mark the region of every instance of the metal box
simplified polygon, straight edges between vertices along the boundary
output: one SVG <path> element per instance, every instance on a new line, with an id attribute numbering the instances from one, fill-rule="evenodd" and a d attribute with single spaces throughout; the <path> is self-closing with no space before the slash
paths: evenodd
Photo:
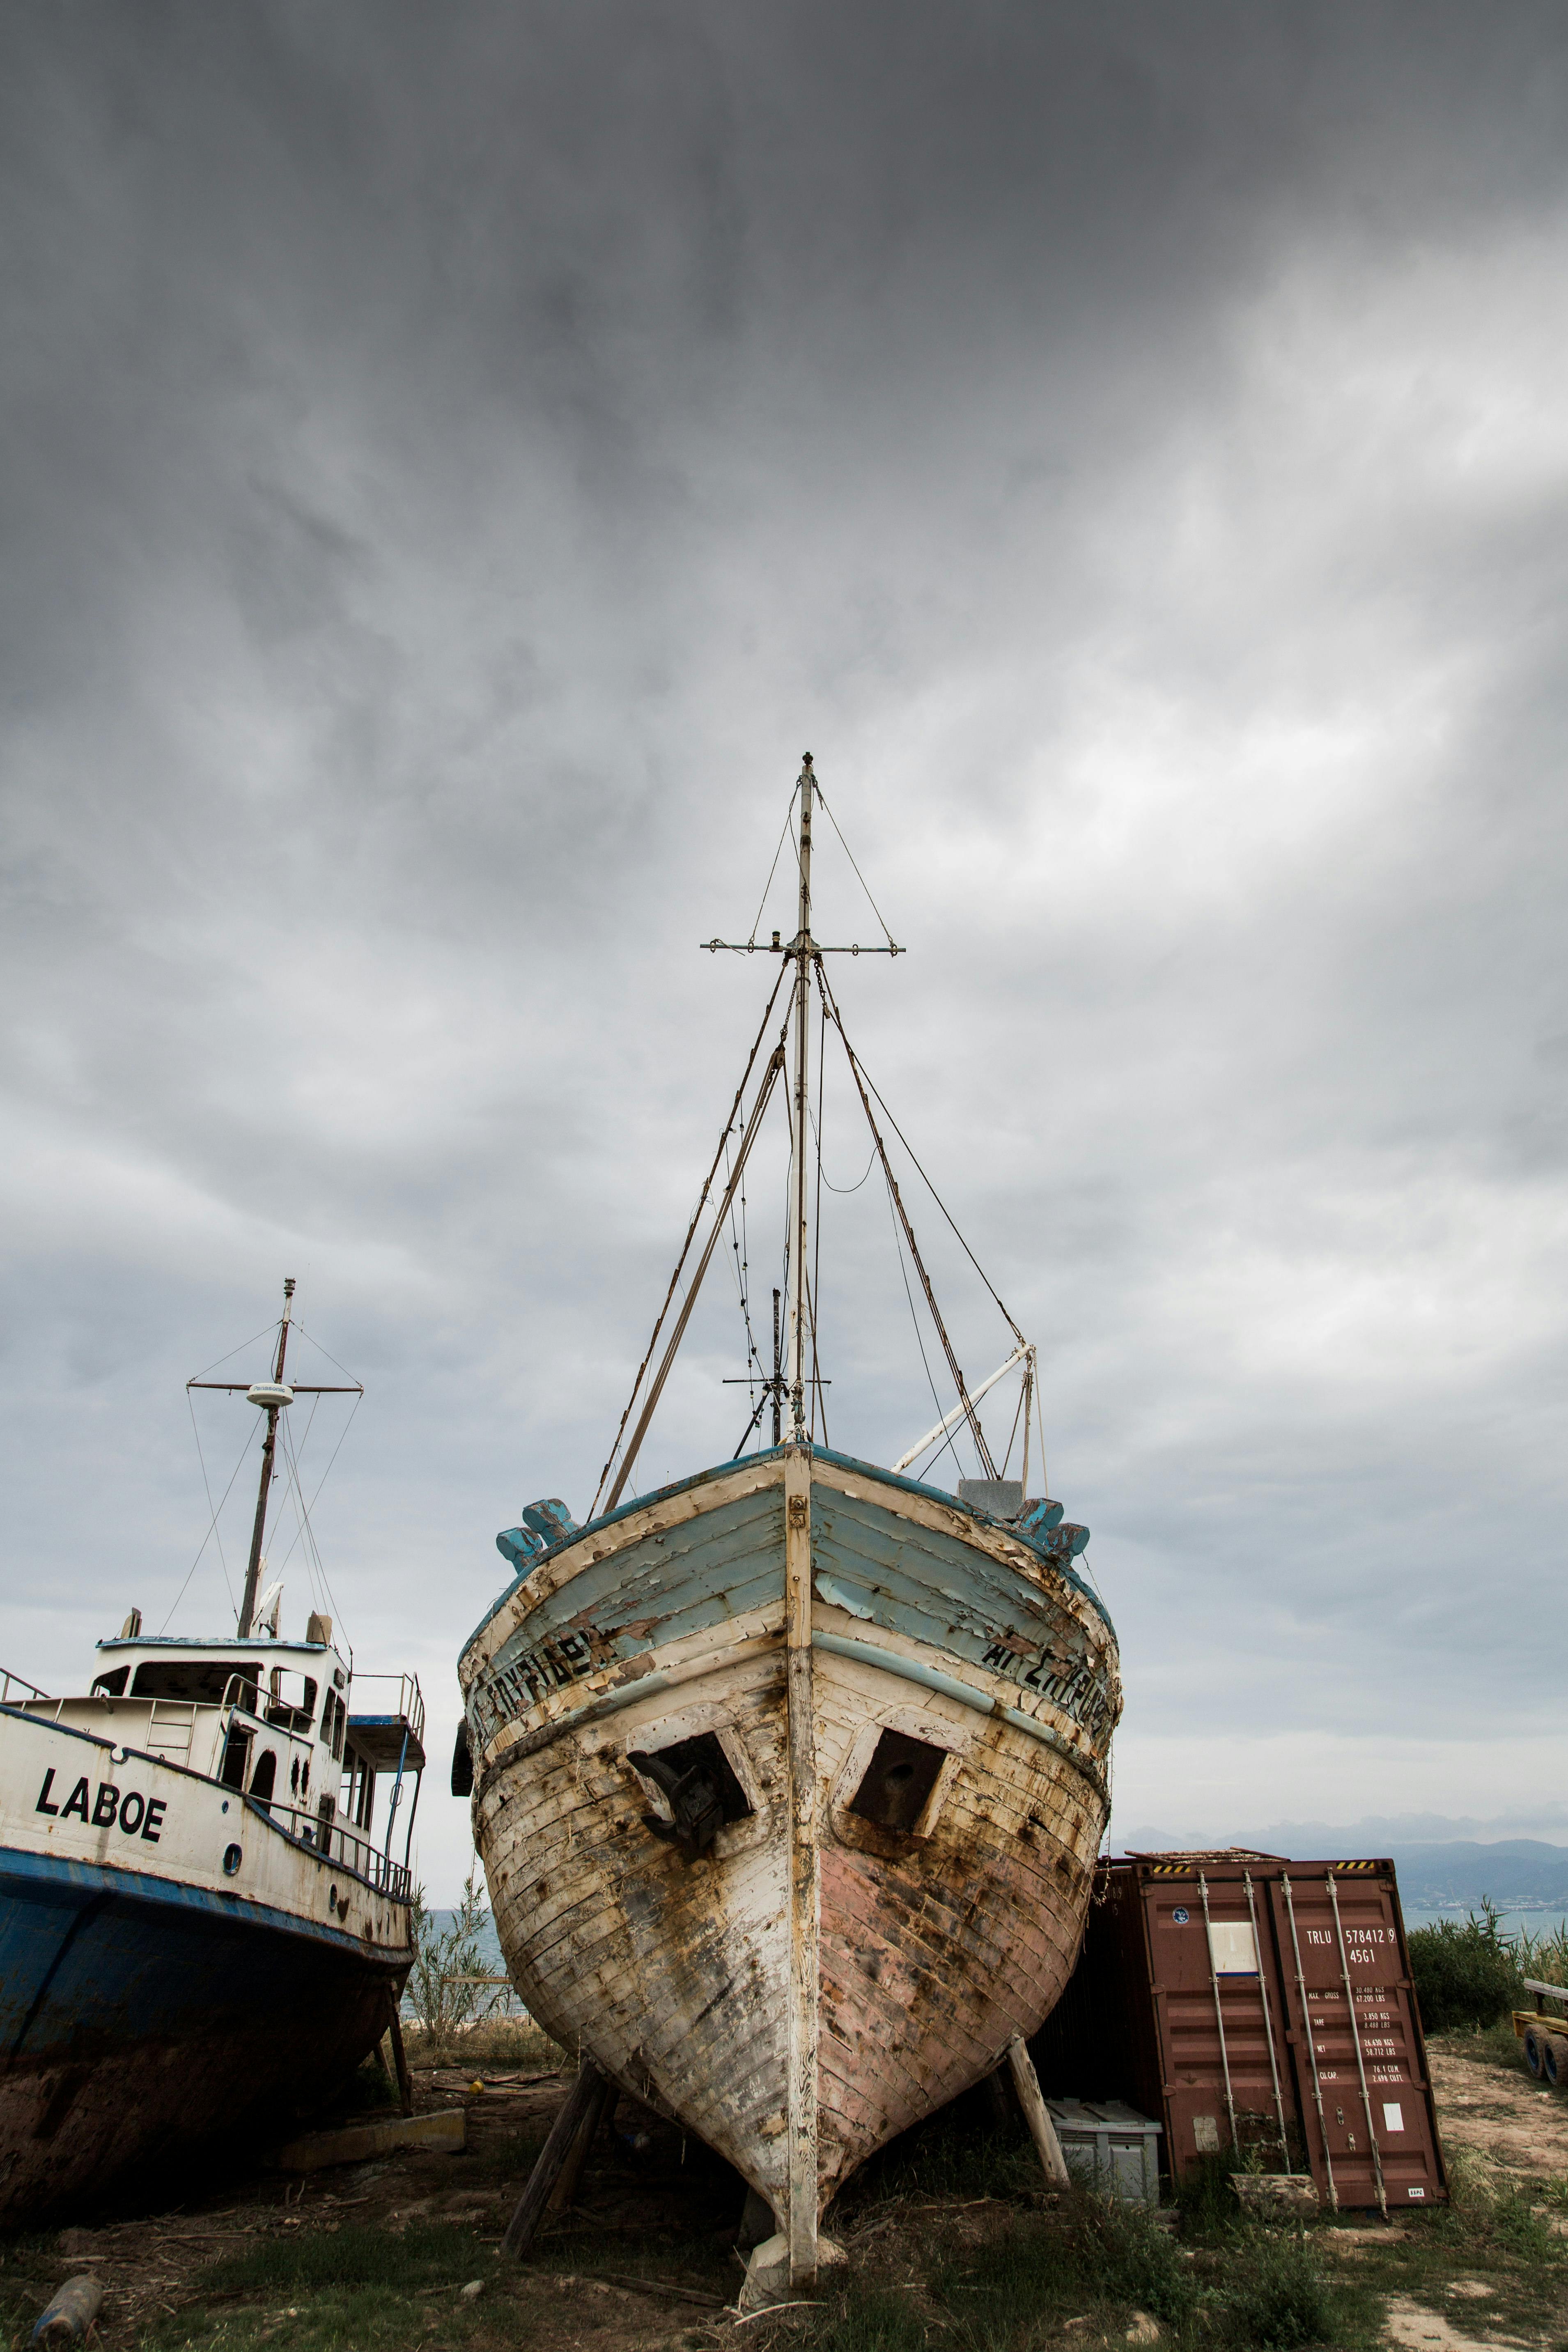
<path id="1" fill-rule="evenodd" d="M 1311 2174 L 1325 2206 L 1402 2210 L 1445 2200 L 1446 2181 L 1393 1864 L 1386 1860 L 1297 1862 L 1241 1851 L 1137 1855 L 1100 1864 L 1079 1964 L 1059 2004 L 1030 2048 L 1047 2097 L 1123 2102 L 1163 2119 L 1164 2169 L 1176 2181 L 1204 2158 L 1234 2150 L 1269 2174 Z"/>
<path id="2" fill-rule="evenodd" d="M 1158 2206 L 1160 2192 L 1159 2142 L 1162 2126 L 1120 2101 L 1089 2102 L 1069 2097 L 1047 2100 L 1068 2167 L 1089 2186 L 1126 2201 Z"/>

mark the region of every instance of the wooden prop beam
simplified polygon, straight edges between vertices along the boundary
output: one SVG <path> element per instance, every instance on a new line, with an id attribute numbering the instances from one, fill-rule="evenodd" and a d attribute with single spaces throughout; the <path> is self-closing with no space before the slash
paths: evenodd
<path id="1" fill-rule="evenodd" d="M 1012 2074 L 1038 2157 L 1047 2179 L 1058 2188 L 1070 2187 L 1070 2177 L 1050 2115 L 1044 2100 L 1032 2060 L 1023 2038 L 1016 2035 L 1008 2044 L 1007 2056 Z"/>
<path id="2" fill-rule="evenodd" d="M 583 2055 L 575 2084 L 562 2105 L 502 2240 L 500 2251 L 503 2257 L 520 2261 L 527 2254 L 542 2221 L 552 2193 L 585 2122 L 597 2123 L 608 2081 L 591 2059 Z"/>

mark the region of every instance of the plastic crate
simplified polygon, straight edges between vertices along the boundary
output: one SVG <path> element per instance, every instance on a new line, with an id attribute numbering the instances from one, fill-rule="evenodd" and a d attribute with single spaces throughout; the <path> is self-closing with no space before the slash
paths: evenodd
<path id="1" fill-rule="evenodd" d="M 1121 2102 L 1059 2098 L 1047 2100 L 1068 2167 L 1088 2185 L 1126 2201 L 1157 2207 L 1159 2200 L 1159 2141 L 1163 2126 Z"/>

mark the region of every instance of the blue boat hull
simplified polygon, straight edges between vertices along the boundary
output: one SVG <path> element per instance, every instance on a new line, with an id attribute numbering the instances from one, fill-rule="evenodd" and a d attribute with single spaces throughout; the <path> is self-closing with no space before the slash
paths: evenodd
<path id="1" fill-rule="evenodd" d="M 0 1850 L 0 2222 L 7 2226 L 78 2210 L 138 2169 L 140 2184 L 154 2194 L 158 2167 L 221 2133 L 231 2154 L 244 2133 L 290 2121 L 327 2100 L 384 2033 L 408 1963 L 240 1896 L 220 1895 L 138 1872 L 9 1849 Z"/>

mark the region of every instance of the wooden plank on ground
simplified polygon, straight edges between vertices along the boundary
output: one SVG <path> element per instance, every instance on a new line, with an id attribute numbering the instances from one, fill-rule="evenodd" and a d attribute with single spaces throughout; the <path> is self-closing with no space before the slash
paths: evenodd
<path id="1" fill-rule="evenodd" d="M 271 2159 L 275 2168 L 296 2172 L 309 2172 L 336 2165 L 358 2162 L 412 2147 L 426 2152 L 461 2152 L 467 2146 L 466 2110 L 454 2108 L 407 2117 L 401 2116 L 305 2134 L 280 2147 Z"/>

